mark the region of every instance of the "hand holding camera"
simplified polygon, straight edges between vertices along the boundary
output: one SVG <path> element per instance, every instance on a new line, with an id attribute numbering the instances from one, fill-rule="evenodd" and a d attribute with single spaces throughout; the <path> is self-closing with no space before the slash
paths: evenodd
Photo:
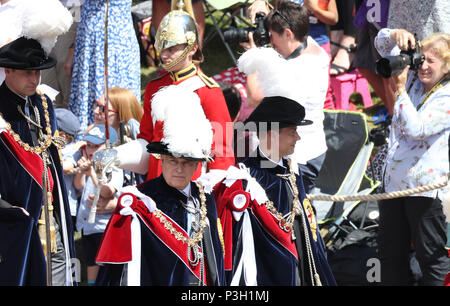
<path id="1" fill-rule="evenodd" d="M 387 56 L 378 60 L 376 63 L 376 70 L 378 74 L 384 78 L 388 78 L 401 72 L 406 75 L 405 69 L 408 65 L 410 70 L 418 70 L 421 66 L 425 59 L 424 55 L 420 52 L 420 45 L 415 36 L 403 29 L 391 30 L 391 39 L 395 40 L 400 49 L 402 50 L 398 56 Z"/>
<path id="2" fill-rule="evenodd" d="M 269 32 L 265 26 L 264 22 L 266 15 L 261 12 L 257 12 L 255 18 L 255 27 L 230 27 L 223 33 L 225 40 L 229 43 L 240 43 L 245 49 L 248 49 L 255 46 L 263 46 L 270 43 L 270 36 Z M 241 44 L 242 43 L 248 43 L 250 44 Z"/>
<path id="3" fill-rule="evenodd" d="M 269 33 L 264 24 L 265 17 L 270 13 L 270 9 L 267 5 L 265 0 L 255 0 L 249 7 L 248 9 L 250 21 L 256 26 L 252 27 L 237 27 L 231 26 L 223 33 L 226 41 L 231 44 L 239 44 L 246 50 L 258 46 L 263 46 L 270 43 L 270 37 Z"/>
<path id="4" fill-rule="evenodd" d="M 270 13 L 270 9 L 267 5 L 266 1 L 262 0 L 256 0 L 248 7 L 249 17 L 252 23 L 256 23 L 256 17 L 258 13 L 262 13 L 262 15 L 267 15 Z"/>
<path id="5" fill-rule="evenodd" d="M 416 46 L 416 38 L 412 34 L 407 31 L 403 29 L 394 29 L 396 30 L 391 30 L 390 35 L 391 39 L 395 41 L 400 49 L 403 51 L 408 51 L 409 47 L 410 48 L 414 49 Z"/>

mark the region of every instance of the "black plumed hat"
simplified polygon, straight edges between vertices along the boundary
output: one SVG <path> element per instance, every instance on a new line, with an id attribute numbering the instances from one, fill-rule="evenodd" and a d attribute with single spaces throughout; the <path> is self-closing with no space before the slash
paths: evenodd
<path id="1" fill-rule="evenodd" d="M 207 118 L 201 105 L 199 96 L 190 89 L 176 85 L 172 85 L 161 88 L 153 97 L 152 102 L 152 118 L 156 121 L 163 122 L 163 138 L 158 142 L 152 142 L 147 145 L 147 151 L 152 154 L 162 154 L 190 160 L 203 161 L 212 161 L 211 155 L 210 157 L 213 138 L 213 131 L 211 123 Z"/>
<path id="2" fill-rule="evenodd" d="M 214 158 L 209 156 L 201 157 L 194 157 L 184 154 L 178 154 L 169 150 L 168 145 L 162 142 L 151 142 L 147 144 L 146 149 L 147 147 L 147 152 L 151 154 L 164 155 L 172 156 L 176 158 L 182 158 L 187 160 L 203 162 L 203 161 L 210 162 L 214 160 Z"/>
<path id="3" fill-rule="evenodd" d="M 260 104 L 255 109 L 246 120 L 244 124 L 251 123 L 267 123 L 267 127 L 269 130 L 272 126 L 268 123 L 279 123 L 279 128 L 295 126 L 309 125 L 313 123 L 311 120 L 305 120 L 305 109 L 297 102 L 288 98 L 280 96 L 272 96 L 270 97 L 264 97 Z"/>
<path id="4" fill-rule="evenodd" d="M 47 56 L 40 43 L 37 40 L 21 37 L 3 46 L 0 50 L 0 67 L 22 70 L 42 70 L 50 68 L 56 64 L 56 60 Z"/>

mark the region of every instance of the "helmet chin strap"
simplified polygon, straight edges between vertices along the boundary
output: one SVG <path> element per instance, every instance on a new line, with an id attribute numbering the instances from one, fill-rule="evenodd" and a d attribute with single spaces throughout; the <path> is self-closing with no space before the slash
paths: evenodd
<path id="1" fill-rule="evenodd" d="M 188 45 L 180 55 L 176 58 L 167 64 L 161 63 L 161 65 L 165 70 L 169 70 L 180 63 L 194 47 L 194 44 L 188 44 Z"/>

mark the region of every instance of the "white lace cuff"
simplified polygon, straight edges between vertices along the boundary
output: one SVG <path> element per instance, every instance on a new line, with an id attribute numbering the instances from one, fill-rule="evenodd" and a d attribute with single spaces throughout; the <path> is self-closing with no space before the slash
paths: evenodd
<path id="1" fill-rule="evenodd" d="M 397 45 L 395 41 L 391 39 L 390 35 L 392 30 L 388 28 L 382 28 L 378 33 L 374 41 L 374 45 L 378 52 L 382 57 L 391 56 L 395 56 L 400 54 L 400 49 Z"/>

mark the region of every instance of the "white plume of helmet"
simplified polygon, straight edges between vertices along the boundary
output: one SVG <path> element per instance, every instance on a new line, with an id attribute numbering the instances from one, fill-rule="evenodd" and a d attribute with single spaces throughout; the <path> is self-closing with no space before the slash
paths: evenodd
<path id="1" fill-rule="evenodd" d="M 56 43 L 58 36 L 68 31 L 73 21 L 73 18 L 70 12 L 63 6 L 59 0 L 22 0 L 20 7 L 23 21 L 22 26 L 22 31 L 21 36 L 31 39 L 37 40 L 47 55 L 50 53 Z"/>
<path id="2" fill-rule="evenodd" d="M 213 137 L 213 133 L 211 124 L 205 115 L 197 94 L 190 90 L 181 86 L 171 85 L 161 89 L 153 95 L 152 103 L 152 112 L 153 124 L 157 121 L 163 121 L 163 133 L 164 137 L 161 141 L 167 148 L 171 155 L 178 157 L 188 158 L 200 160 L 210 160 L 211 149 Z"/>

